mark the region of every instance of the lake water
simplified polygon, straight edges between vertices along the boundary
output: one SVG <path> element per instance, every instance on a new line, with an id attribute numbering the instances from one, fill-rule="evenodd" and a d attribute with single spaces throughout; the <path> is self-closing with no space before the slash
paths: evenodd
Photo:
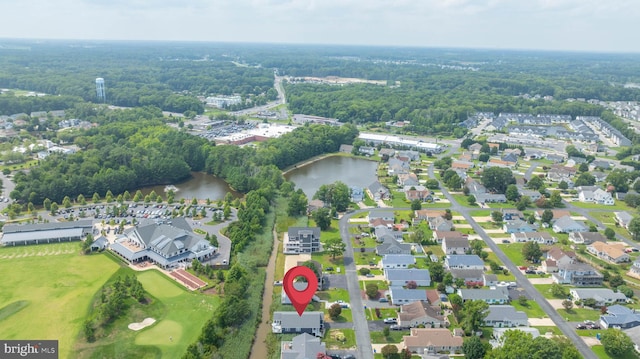
<path id="1" fill-rule="evenodd" d="M 225 181 L 214 176 L 200 172 L 192 172 L 192 178 L 180 183 L 172 184 L 179 189 L 175 193 L 175 199 L 190 199 L 194 197 L 201 199 L 222 200 L 227 192 L 231 192 L 235 197 L 240 197 L 240 194 L 232 190 Z M 162 185 L 146 187 L 140 189 L 145 196 L 153 190 L 158 194 L 166 198 L 164 190 L 166 186 Z"/>
<path id="2" fill-rule="evenodd" d="M 341 181 L 348 186 L 356 186 L 365 188 L 377 180 L 376 173 L 378 162 L 349 157 L 337 156 L 332 156 L 295 169 L 286 174 L 284 177 L 296 184 L 296 188 L 301 188 L 310 200 L 322 184 L 330 184 L 337 181 Z"/>

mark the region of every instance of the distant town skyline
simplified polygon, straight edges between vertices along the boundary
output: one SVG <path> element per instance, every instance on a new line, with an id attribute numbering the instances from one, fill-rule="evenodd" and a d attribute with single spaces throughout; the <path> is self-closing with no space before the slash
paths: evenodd
<path id="1" fill-rule="evenodd" d="M 0 38 L 111 40 L 147 40 L 325 44 L 356 45 L 483 48 L 607 52 L 640 52 L 640 44 L 632 38 L 640 31 L 640 1 L 631 0 L 318 0 L 61 0 L 53 2 L 42 0 L 18 1 L 0 0 Z"/>

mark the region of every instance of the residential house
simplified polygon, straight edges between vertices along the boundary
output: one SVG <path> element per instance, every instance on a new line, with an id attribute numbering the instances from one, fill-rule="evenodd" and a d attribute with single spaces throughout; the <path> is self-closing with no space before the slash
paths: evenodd
<path id="1" fill-rule="evenodd" d="M 283 244 L 283 254 L 313 253 L 321 251 L 320 236 L 320 227 L 289 227 L 287 235 L 284 239 Z"/>
<path id="2" fill-rule="evenodd" d="M 490 286 L 488 287 L 495 286 L 498 284 L 498 279 L 497 275 L 484 273 L 482 276 L 483 284 L 485 286 Z"/>
<path id="3" fill-rule="evenodd" d="M 537 191 L 526 189 L 519 187 L 518 192 L 521 197 L 527 196 L 528 197 L 533 201 L 535 202 L 536 201 L 542 197 L 541 192 Z"/>
<path id="4" fill-rule="evenodd" d="M 557 164 L 564 162 L 565 160 L 564 156 L 556 154 L 547 154 L 546 157 L 546 159 L 551 161 Z"/>
<path id="5" fill-rule="evenodd" d="M 605 242 L 607 237 L 598 232 L 571 232 L 569 235 L 569 240 L 576 244 L 584 244 L 588 245 L 597 242 Z"/>
<path id="6" fill-rule="evenodd" d="M 509 166 L 514 166 L 518 161 L 518 154 L 513 152 L 509 153 L 504 152 L 506 153 L 501 157 L 501 160 L 509 164 Z"/>
<path id="7" fill-rule="evenodd" d="M 484 326 L 503 328 L 504 327 L 509 327 L 528 326 L 528 318 L 527 314 L 521 311 L 517 311 L 512 305 L 490 305 L 488 311 L 487 315 L 484 320 Z"/>
<path id="8" fill-rule="evenodd" d="M 396 240 L 392 238 L 388 238 L 381 244 L 376 247 L 376 254 L 382 256 L 389 255 L 387 254 L 394 255 L 398 254 L 407 255 L 411 254 L 412 245 L 410 244 L 401 243 Z"/>
<path id="9" fill-rule="evenodd" d="M 583 163 L 586 163 L 586 159 L 581 157 L 577 157 L 571 156 L 567 161 L 567 166 L 572 167 L 574 167 Z"/>
<path id="10" fill-rule="evenodd" d="M 415 265 L 416 261 L 415 257 L 411 255 L 395 254 L 390 254 L 383 256 L 380 262 L 380 267 L 384 269 L 393 268 L 409 268 L 410 265 Z"/>
<path id="11" fill-rule="evenodd" d="M 389 239 L 393 239 L 402 243 L 403 239 L 403 235 L 402 231 L 394 230 L 385 225 L 380 225 L 374 228 L 374 232 L 377 242 L 382 243 Z"/>
<path id="12" fill-rule="evenodd" d="M 553 214 L 552 222 L 561 218 L 565 216 L 570 216 L 570 211 L 566 210 L 553 209 L 551 210 Z M 542 219 L 542 215 L 544 212 L 544 210 L 535 210 L 534 215 L 537 220 L 541 220 Z"/>
<path id="13" fill-rule="evenodd" d="M 395 220 L 395 216 L 393 212 L 391 211 L 372 211 L 368 214 L 367 218 L 369 222 L 370 222 L 376 219 L 381 219 L 385 221 L 389 221 L 393 223 Z"/>
<path id="14" fill-rule="evenodd" d="M 478 143 L 475 143 L 469 146 L 469 150 L 476 154 L 479 154 L 482 148 L 482 144 Z"/>
<path id="15" fill-rule="evenodd" d="M 569 216 L 564 216 L 554 222 L 552 228 L 554 232 L 559 233 L 583 232 L 588 231 L 588 229 L 585 225 L 578 222 L 574 220 Z"/>
<path id="16" fill-rule="evenodd" d="M 564 251 L 558 247 L 552 247 L 546 254 L 546 259 L 552 260 L 558 264 L 569 264 L 575 262 L 577 258 L 575 252 L 569 251 Z"/>
<path id="17" fill-rule="evenodd" d="M 453 222 L 444 218 L 445 217 L 436 217 L 438 218 L 431 219 L 427 222 L 429 222 L 429 226 L 432 231 L 453 231 L 454 227 Z"/>
<path id="18" fill-rule="evenodd" d="M 640 257 L 637 257 L 635 261 L 632 264 L 628 273 L 631 277 L 632 276 L 640 278 Z"/>
<path id="19" fill-rule="evenodd" d="M 594 203 L 604 205 L 613 205 L 616 203 L 610 193 L 599 188 L 594 189 L 596 190 L 584 189 L 579 189 L 578 198 L 580 202 L 587 203 Z"/>
<path id="20" fill-rule="evenodd" d="M 409 159 L 409 161 L 416 161 L 420 160 L 420 153 L 417 151 L 409 150 L 405 150 L 403 151 L 399 151 L 397 155 L 399 156 L 397 157 L 405 157 Z"/>
<path id="21" fill-rule="evenodd" d="M 367 190 L 370 197 L 375 201 L 383 200 L 387 200 L 390 199 L 390 192 L 388 188 L 382 185 L 379 181 L 375 181 L 375 182 L 368 186 Z"/>
<path id="22" fill-rule="evenodd" d="M 355 203 L 356 203 L 364 201 L 364 192 L 362 188 L 360 187 L 355 186 L 351 186 L 350 188 L 351 196 L 351 201 Z"/>
<path id="23" fill-rule="evenodd" d="M 425 328 L 421 329 L 417 328 L 412 328 L 409 336 L 404 336 L 403 338 L 402 347 L 413 353 L 421 354 L 434 354 L 444 352 L 454 353 L 462 350 L 463 338 L 452 335 L 452 332 L 447 329 L 437 328 Z"/>
<path id="24" fill-rule="evenodd" d="M 594 299 L 597 307 L 607 306 L 618 303 L 626 303 L 627 298 L 623 293 L 619 292 L 615 292 L 608 288 L 574 288 L 569 291 L 574 301 L 579 300 L 583 302 L 587 299 Z"/>
<path id="25" fill-rule="evenodd" d="M 547 179 L 551 181 L 556 182 L 566 181 L 570 179 L 575 175 L 577 170 L 575 168 L 558 165 L 554 165 L 547 173 Z"/>
<path id="26" fill-rule="evenodd" d="M 90 250 L 93 251 L 101 251 L 109 247 L 109 242 L 106 237 L 105 237 L 101 235 L 100 236 L 96 238 L 90 246 Z"/>
<path id="27" fill-rule="evenodd" d="M 473 269 L 484 270 L 484 263 L 482 259 L 476 255 L 447 255 L 445 259 L 445 267 L 448 269 Z"/>
<path id="28" fill-rule="evenodd" d="M 524 214 L 520 211 L 516 209 L 506 208 L 502 208 L 501 211 L 503 216 L 503 220 L 508 221 L 520 219 L 520 220 L 524 220 Z"/>
<path id="29" fill-rule="evenodd" d="M 451 165 L 451 169 L 456 170 L 460 169 L 458 170 L 468 171 L 474 167 L 474 163 L 473 162 L 461 161 L 453 161 Z"/>
<path id="30" fill-rule="evenodd" d="M 525 155 L 525 159 L 529 161 L 534 160 L 541 159 L 545 156 L 544 155 L 541 151 L 529 149 L 528 148 Z"/>
<path id="31" fill-rule="evenodd" d="M 557 242 L 557 239 L 547 232 L 521 232 L 517 233 L 512 233 L 511 237 L 514 242 L 527 242 L 534 241 L 540 244 L 544 244 L 549 245 Z"/>
<path id="32" fill-rule="evenodd" d="M 297 336 L 293 337 L 291 341 L 285 341 L 281 342 L 281 352 L 280 359 L 316 359 L 319 353 L 326 354 L 326 345 L 318 338 L 307 333 L 304 333 Z"/>
<path id="33" fill-rule="evenodd" d="M 431 201 L 433 200 L 433 195 L 431 191 L 425 187 L 421 185 L 417 185 L 415 186 L 405 186 L 404 191 L 405 197 L 408 201 L 419 200 L 422 202 Z"/>
<path id="34" fill-rule="evenodd" d="M 486 164 L 485 166 L 488 167 L 495 167 L 512 168 L 514 167 L 516 163 L 514 162 L 509 162 L 499 159 L 495 158 L 491 158 Z"/>
<path id="35" fill-rule="evenodd" d="M 427 301 L 427 295 L 426 290 L 422 289 L 406 289 L 400 286 L 390 286 L 388 293 L 390 297 L 390 300 L 393 305 L 399 305 L 411 303 L 418 301 Z"/>
<path id="36" fill-rule="evenodd" d="M 475 194 L 471 194 L 475 197 L 477 203 L 506 203 L 507 201 L 506 196 L 503 194 L 485 193 L 473 193 Z"/>
<path id="37" fill-rule="evenodd" d="M 397 175 L 398 178 L 397 183 L 398 186 L 403 187 L 407 186 L 408 187 L 414 187 L 419 185 L 418 177 L 415 173 L 411 172 L 412 173 L 405 173 Z"/>
<path id="38" fill-rule="evenodd" d="M 433 231 L 433 238 L 437 243 L 441 243 L 446 239 L 462 239 L 466 238 L 461 232 L 455 231 L 439 231 L 435 230 L 437 231 Z"/>
<path id="39" fill-rule="evenodd" d="M 535 224 L 531 224 L 525 221 L 517 219 L 517 220 L 508 221 L 504 222 L 503 227 L 504 232 L 509 234 L 513 233 L 524 232 L 534 232 L 537 230 L 537 226 Z"/>
<path id="40" fill-rule="evenodd" d="M 620 212 L 614 212 L 615 218 L 616 223 L 617 223 L 622 227 L 626 229 L 628 229 L 629 224 L 633 218 L 633 216 L 627 212 L 626 211 L 622 211 Z"/>
<path id="41" fill-rule="evenodd" d="M 413 281 L 419 286 L 429 286 L 431 282 L 430 274 L 428 269 L 395 269 L 392 268 L 384 270 L 384 275 L 390 286 L 405 286 L 408 282 Z"/>
<path id="42" fill-rule="evenodd" d="M 494 304 L 508 304 L 510 300 L 507 289 L 503 287 L 499 287 L 495 289 L 458 289 L 457 294 L 462 298 L 463 302 L 475 300 L 481 300 L 491 305 Z"/>
<path id="43" fill-rule="evenodd" d="M 273 312 L 272 331 L 273 333 L 280 334 L 308 333 L 317 337 L 323 337 L 324 333 L 324 312 L 313 312 L 307 311 L 300 315 L 296 312 Z"/>
<path id="44" fill-rule="evenodd" d="M 388 162 L 388 174 L 389 176 L 393 176 L 405 173 L 408 173 L 410 169 L 410 165 L 408 161 L 403 161 L 399 159 L 394 157 L 395 158 L 390 158 Z"/>
<path id="45" fill-rule="evenodd" d="M 558 272 L 553 274 L 552 279 L 553 277 L 554 282 L 561 284 L 568 284 L 576 286 L 602 286 L 604 276 L 601 274 L 590 265 L 585 263 L 575 262 L 567 264 L 557 262 Z"/>
<path id="46" fill-rule="evenodd" d="M 353 152 L 353 145 L 341 144 L 339 148 L 339 152 L 344 153 L 349 153 L 349 154 Z"/>
<path id="47" fill-rule="evenodd" d="M 373 156 L 375 153 L 375 148 L 373 147 L 369 147 L 361 146 L 359 149 L 359 153 L 363 155 L 369 156 Z"/>
<path id="48" fill-rule="evenodd" d="M 416 225 L 423 221 L 427 221 L 431 219 L 435 219 L 435 218 L 444 216 L 447 213 L 443 210 L 439 210 L 423 209 L 422 210 L 418 210 L 414 211 L 414 215 L 413 224 Z"/>
<path id="49" fill-rule="evenodd" d="M 640 326 L 640 313 L 638 313 L 634 310 L 617 304 L 611 306 L 607 308 L 607 314 L 600 316 L 600 322 L 603 328 L 615 328 L 626 329 L 635 327 Z"/>
<path id="50" fill-rule="evenodd" d="M 472 286 L 484 286 L 484 281 L 483 274 L 484 276 L 484 271 L 480 269 L 450 269 L 449 271 L 452 275 L 455 280 L 459 278 L 464 280 L 465 285 Z"/>
<path id="51" fill-rule="evenodd" d="M 378 153 L 380 157 L 386 156 L 389 158 L 393 157 L 395 155 L 395 151 L 394 149 L 386 148 L 382 148 Z"/>
<path id="52" fill-rule="evenodd" d="M 470 250 L 470 246 L 469 241 L 465 236 L 461 238 L 445 238 L 442 242 L 442 248 L 445 254 L 463 254 Z"/>
<path id="53" fill-rule="evenodd" d="M 611 164 L 609 161 L 603 160 L 594 160 L 593 162 L 589 164 L 589 171 L 594 171 L 597 169 L 605 170 L 609 170 L 611 168 Z"/>
<path id="54" fill-rule="evenodd" d="M 622 243 L 613 243 L 601 242 L 597 241 L 587 246 L 586 250 L 590 253 L 603 260 L 613 263 L 617 263 L 628 262 L 630 259 L 629 255 L 625 251 L 626 245 Z"/>
<path id="55" fill-rule="evenodd" d="M 603 172 L 597 171 L 591 171 L 590 173 L 595 179 L 597 183 L 604 182 L 606 179 L 608 175 L 608 174 Z"/>
<path id="56" fill-rule="evenodd" d="M 417 301 L 409 304 L 402 305 L 398 314 L 398 325 L 402 327 L 413 328 L 423 325 L 427 327 L 437 328 L 446 326 L 446 322 L 444 318 L 440 313 L 440 307 L 433 308 L 427 301 Z"/>

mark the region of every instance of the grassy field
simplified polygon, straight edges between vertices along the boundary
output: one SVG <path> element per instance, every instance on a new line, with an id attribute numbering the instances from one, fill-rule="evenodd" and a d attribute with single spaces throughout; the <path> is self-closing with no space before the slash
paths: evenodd
<path id="1" fill-rule="evenodd" d="M 469 205 L 467 198 L 468 197 L 461 193 L 459 194 L 454 194 L 452 195 L 455 200 L 456 201 L 461 205 L 465 207 L 475 208 L 479 208 L 480 207 L 476 204 L 472 206 L 473 205 Z"/>
<path id="2" fill-rule="evenodd" d="M 585 203 L 577 201 L 570 202 L 571 204 L 577 207 L 581 208 L 590 209 L 611 210 L 624 211 L 629 210 L 633 211 L 633 208 L 630 207 L 623 201 L 616 200 L 613 206 L 604 205 L 592 203 Z"/>
<path id="3" fill-rule="evenodd" d="M 208 320 L 219 303 L 219 297 L 205 295 L 188 291 L 165 275 L 155 270 L 140 272 L 135 272 L 127 268 L 122 268 L 117 275 L 123 275 L 135 273 L 145 289 L 153 298 L 150 304 L 133 308 L 123 317 L 116 320 L 110 327 L 110 334 L 105 338 L 101 338 L 94 343 L 88 344 L 81 340 L 77 357 L 81 358 L 132 357 L 139 357 L 143 355 L 148 358 L 163 357 L 180 357 L 186 352 L 186 348 L 197 339 L 203 325 Z M 132 322 L 138 322 L 147 317 L 151 317 L 157 320 L 155 324 L 137 332 L 127 329 L 128 324 Z"/>
<path id="4" fill-rule="evenodd" d="M 532 300 L 528 300 L 526 306 L 521 306 L 518 300 L 511 301 L 512 306 L 516 308 L 516 310 L 525 312 L 529 318 L 544 318 L 548 317 L 546 314 L 536 302 Z"/>
<path id="5" fill-rule="evenodd" d="M 2 315 L 0 329 L 0 339 L 59 339 L 60 358 L 72 357 L 73 344 L 80 329 L 87 309 L 94 294 L 118 269 L 119 265 L 105 255 L 83 256 L 79 255 L 79 242 L 46 245 L 4 248 L 0 248 L 0 273 L 5 273 L 0 284 L 0 308 Z"/>
<path id="6" fill-rule="evenodd" d="M 564 318 L 568 318 L 568 321 L 577 322 L 581 322 L 587 320 L 598 321 L 601 314 L 599 310 L 578 308 L 572 308 L 569 312 L 565 309 L 557 309 L 558 313 Z"/>
<path id="7" fill-rule="evenodd" d="M 601 359 L 637 359 L 638 357 L 637 355 L 632 352 L 622 357 L 617 357 L 611 356 L 605 352 L 604 348 L 605 347 L 601 345 L 597 345 L 592 347 L 592 349 L 597 356 Z"/>
<path id="8" fill-rule="evenodd" d="M 525 261 L 523 254 L 522 256 L 522 251 L 523 243 L 513 243 L 511 244 L 501 244 L 499 245 L 502 250 L 509 259 L 517 266 L 522 266 L 529 263 Z"/>

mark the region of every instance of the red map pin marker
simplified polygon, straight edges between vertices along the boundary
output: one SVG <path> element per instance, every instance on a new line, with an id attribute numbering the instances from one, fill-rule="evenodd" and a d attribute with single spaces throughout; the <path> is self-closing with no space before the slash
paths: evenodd
<path id="1" fill-rule="evenodd" d="M 308 304 L 311 300 L 317 289 L 318 285 L 318 280 L 314 272 L 310 268 L 303 266 L 297 266 L 292 268 L 284 275 L 283 286 L 286 293 L 299 315 L 301 317 Z M 307 287 L 305 290 L 299 291 L 294 287 L 294 279 L 300 276 L 307 280 Z"/>

